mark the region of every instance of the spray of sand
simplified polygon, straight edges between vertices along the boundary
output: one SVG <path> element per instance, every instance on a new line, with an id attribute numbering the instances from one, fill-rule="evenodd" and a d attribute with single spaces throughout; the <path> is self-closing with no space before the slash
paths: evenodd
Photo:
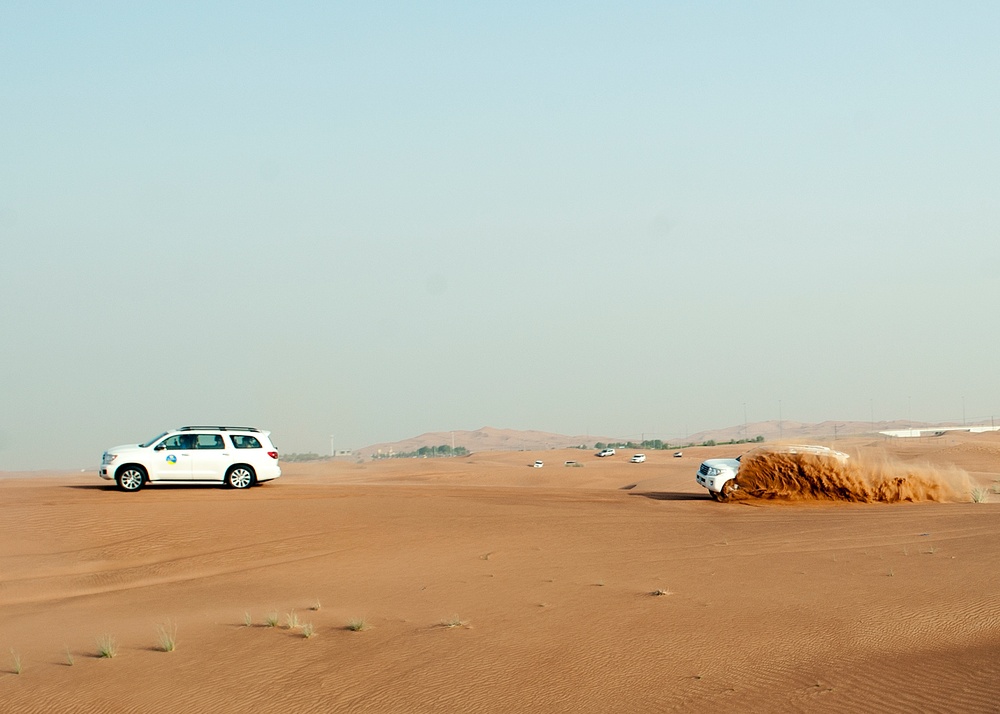
<path id="1" fill-rule="evenodd" d="M 759 498 L 795 501 L 814 500 L 859 502 L 864 503 L 882 502 L 887 503 L 930 501 L 949 502 L 969 500 L 970 480 L 967 473 L 958 469 L 940 469 L 929 466 L 892 462 L 887 459 L 853 459 L 843 462 L 836 459 L 807 454 L 763 453 L 744 456 L 736 479 L 743 498 Z"/>

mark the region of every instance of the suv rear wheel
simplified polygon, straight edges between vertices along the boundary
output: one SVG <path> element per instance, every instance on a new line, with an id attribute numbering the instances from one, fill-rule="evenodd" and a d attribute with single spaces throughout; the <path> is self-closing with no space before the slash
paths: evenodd
<path id="1" fill-rule="evenodd" d="M 122 467 L 116 474 L 116 482 L 120 490 L 128 492 L 138 491 L 142 486 L 146 478 L 145 470 L 141 466 L 133 465 Z"/>
<path id="2" fill-rule="evenodd" d="M 244 489 L 253 485 L 255 481 L 255 473 L 251 467 L 246 465 L 236 465 L 227 472 L 226 482 L 230 487 L 238 489 Z"/>

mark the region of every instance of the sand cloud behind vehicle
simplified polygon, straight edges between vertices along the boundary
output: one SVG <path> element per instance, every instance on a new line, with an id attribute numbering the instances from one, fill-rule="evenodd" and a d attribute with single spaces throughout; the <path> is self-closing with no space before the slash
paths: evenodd
<path id="1" fill-rule="evenodd" d="M 886 456 L 880 457 L 867 456 L 845 462 L 811 455 L 764 452 L 747 456 L 742 461 L 737 480 L 742 497 L 797 501 L 809 500 L 872 503 L 919 502 L 923 501 L 950 502 L 969 500 L 971 483 L 968 473 L 956 467 L 935 467 L 928 464 L 912 464 L 893 460 Z"/>

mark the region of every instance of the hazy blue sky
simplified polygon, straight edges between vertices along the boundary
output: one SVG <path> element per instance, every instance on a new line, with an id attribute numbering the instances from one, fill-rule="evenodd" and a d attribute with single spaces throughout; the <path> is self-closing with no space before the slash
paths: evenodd
<path id="1" fill-rule="evenodd" d="M 749 419 L 788 419 L 962 419 L 1000 416 L 998 305 L 1000 254 L 1000 5 L 992 2 L 837 2 L 826 2 L 3 3 L 0 7 L 0 324 L 0 469 L 94 467 L 103 449 L 185 423 L 246 423 L 268 428 L 282 451 L 345 449 L 430 431 L 491 426 L 606 435 L 677 437 Z"/>

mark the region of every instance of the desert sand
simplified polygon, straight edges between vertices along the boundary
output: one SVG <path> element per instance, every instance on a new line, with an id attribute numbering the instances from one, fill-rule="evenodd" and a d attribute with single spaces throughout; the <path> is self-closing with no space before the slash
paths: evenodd
<path id="1" fill-rule="evenodd" d="M 1000 436 L 950 434 L 918 440 L 850 439 L 831 444 L 859 459 L 906 464 L 960 484 L 945 502 L 860 503 L 810 499 L 713 502 L 693 479 L 702 458 L 734 456 L 748 448 L 736 445 L 650 453 L 645 464 L 627 464 L 628 451 L 608 460 L 580 450 L 476 453 L 466 458 L 284 464 L 283 478 L 242 493 L 214 487 L 150 487 L 133 494 L 119 493 L 93 473 L 12 475 L 0 480 L 0 710 L 16 712 L 709 712 L 1000 711 L 1000 493 L 975 504 L 964 490 L 1000 480 Z M 108 635 L 118 644 L 115 658 L 99 658 L 97 640 Z M 158 629 L 176 632 L 174 651 L 163 652 Z"/>

